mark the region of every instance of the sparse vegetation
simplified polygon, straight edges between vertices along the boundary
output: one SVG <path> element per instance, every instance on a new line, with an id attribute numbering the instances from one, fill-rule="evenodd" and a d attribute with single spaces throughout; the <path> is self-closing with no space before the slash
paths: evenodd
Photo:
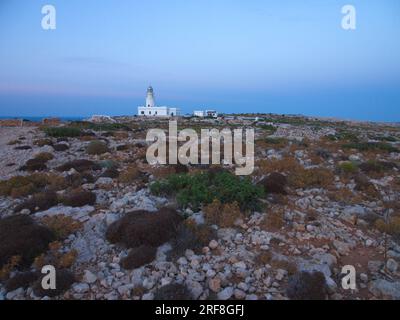
<path id="1" fill-rule="evenodd" d="M 123 268 L 129 270 L 135 269 L 151 262 L 155 259 L 157 250 L 157 248 L 150 246 L 145 245 L 141 245 L 141 246 L 134 248 L 133 248 L 129 251 L 128 256 L 124 258 L 121 262 Z"/>
<path id="2" fill-rule="evenodd" d="M 68 171 L 73 168 L 74 169 L 79 172 L 81 172 L 93 170 L 100 170 L 101 166 L 92 161 L 84 159 L 80 159 L 76 160 L 70 161 L 64 164 L 57 168 L 58 171 Z"/>
<path id="3" fill-rule="evenodd" d="M 213 202 L 207 205 L 203 209 L 204 214 L 206 221 L 210 224 L 215 224 L 221 227 L 233 227 L 236 221 L 242 217 L 243 215 L 241 211 L 237 202 L 230 203 L 226 203 L 222 204 L 218 199 L 214 199 Z"/>
<path id="4" fill-rule="evenodd" d="M 60 202 L 67 206 L 76 207 L 81 207 L 87 205 L 94 205 L 96 201 L 96 196 L 93 192 L 79 189 L 74 189 L 76 190 L 73 190 L 67 194 L 61 196 L 60 198 Z"/>
<path id="5" fill-rule="evenodd" d="M 210 172 L 202 172 L 191 174 L 173 174 L 161 181 L 157 181 L 151 185 L 151 190 L 154 194 L 161 195 L 170 195 L 175 194 L 178 204 L 182 207 L 190 207 L 196 210 L 202 206 L 211 203 L 215 198 L 223 204 L 236 202 L 243 211 L 252 209 L 256 209 L 260 207 L 258 199 L 263 195 L 263 191 L 261 187 L 253 185 L 248 177 L 240 177 L 225 171 L 214 173 Z"/>
<path id="6" fill-rule="evenodd" d="M 286 188 L 287 182 L 287 177 L 282 174 L 278 172 L 273 172 L 268 176 L 262 179 L 259 183 L 259 185 L 263 186 L 265 193 L 270 193 L 287 194 Z"/>
<path id="7" fill-rule="evenodd" d="M 372 151 L 393 152 L 399 152 L 399 150 L 395 147 L 388 143 L 380 142 L 366 142 L 362 143 L 351 143 L 345 144 L 341 147 L 348 149 L 355 149 L 361 151 Z"/>
<path id="8" fill-rule="evenodd" d="M 320 272 L 311 272 L 313 273 L 303 271 L 294 275 L 289 278 L 287 292 L 288 297 L 292 300 L 325 300 L 327 293 L 326 287 L 325 276 Z"/>
<path id="9" fill-rule="evenodd" d="M 119 243 L 124 245 L 129 248 L 133 248 L 143 245 L 154 246 L 158 246 L 169 240 L 176 235 L 177 228 L 182 221 L 182 217 L 174 210 L 167 208 L 163 208 L 156 212 L 150 212 L 142 210 L 131 212 L 126 214 L 120 219 L 109 226 L 106 233 L 106 239 L 112 243 Z"/>
<path id="10" fill-rule="evenodd" d="M 48 136 L 56 138 L 63 137 L 78 137 L 82 135 L 82 131 L 78 128 L 70 127 L 47 127 L 43 128 L 43 130 L 46 134 Z"/>
<path id="11" fill-rule="evenodd" d="M 82 228 L 82 223 L 68 216 L 62 214 L 58 214 L 60 215 L 48 216 L 41 219 L 42 224 L 48 227 L 55 235 L 57 240 L 63 240 L 67 238 L 71 234 L 76 232 Z"/>
<path id="12" fill-rule="evenodd" d="M 288 178 L 289 184 L 295 188 L 303 188 L 322 187 L 326 188 L 331 185 L 334 180 L 334 176 L 332 172 L 328 169 L 324 168 L 316 168 L 306 169 L 302 168 L 290 174 Z"/>
<path id="13" fill-rule="evenodd" d="M 88 145 L 86 149 L 87 153 L 91 155 L 100 155 L 110 151 L 106 143 L 102 141 L 96 140 L 95 141 L 91 141 Z"/>
<path id="14" fill-rule="evenodd" d="M 349 161 L 345 161 L 347 162 L 342 162 L 339 166 L 340 171 L 345 174 L 354 174 L 358 172 L 358 166 L 356 163 Z"/>
<path id="15" fill-rule="evenodd" d="M 0 267 L 2 267 L 9 262 L 12 257 L 19 256 L 20 260 L 17 266 L 28 267 L 32 263 L 35 257 L 46 251 L 49 243 L 54 240 L 55 236 L 51 231 L 51 230 L 34 222 L 32 218 L 24 215 L 18 215 L 9 217 L 0 220 Z"/>

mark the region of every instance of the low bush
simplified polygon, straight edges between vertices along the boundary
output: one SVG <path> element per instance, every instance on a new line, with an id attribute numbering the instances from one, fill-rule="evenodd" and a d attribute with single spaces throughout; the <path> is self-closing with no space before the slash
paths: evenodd
<path id="1" fill-rule="evenodd" d="M 154 300 L 192 300 L 193 298 L 190 292 L 185 285 L 174 283 L 173 284 L 169 284 L 161 287 L 156 290 L 154 294 Z"/>
<path id="2" fill-rule="evenodd" d="M 76 232 L 82 228 L 82 223 L 66 215 L 60 214 L 61 215 L 48 216 L 41 219 L 41 223 L 49 228 L 55 235 L 57 240 L 63 240 L 67 238 L 71 234 Z"/>
<path id="3" fill-rule="evenodd" d="M 232 227 L 236 224 L 234 223 L 243 216 L 237 203 L 237 202 L 230 203 L 226 203 L 222 204 L 218 199 L 214 199 L 214 201 L 208 205 L 204 206 L 203 210 L 206 221 L 210 224 L 215 224 L 221 227 L 226 228 Z"/>
<path id="4" fill-rule="evenodd" d="M 138 247 L 137 247 L 130 250 L 127 257 L 123 258 L 121 262 L 123 268 L 129 270 L 135 269 L 147 264 L 151 263 L 155 258 L 156 256 L 157 248 L 151 246 L 143 245 Z"/>
<path id="5" fill-rule="evenodd" d="M 52 146 L 53 144 L 52 140 L 47 138 L 42 138 L 44 139 L 38 139 L 33 142 L 33 144 L 38 146 L 41 147 L 45 146 L 47 145 Z"/>
<path id="6" fill-rule="evenodd" d="M 10 259 L 14 256 L 20 256 L 19 266 L 24 267 L 28 267 L 33 261 L 35 257 L 46 251 L 49 243 L 54 240 L 55 236 L 51 230 L 34 222 L 33 218 L 23 215 L 17 215 L 9 217 L 0 220 L 0 267 L 9 262 Z"/>
<path id="7" fill-rule="evenodd" d="M 174 259 L 183 256 L 186 250 L 190 249 L 197 253 L 201 253 L 201 249 L 209 244 L 210 240 L 216 239 L 216 231 L 208 225 L 206 224 L 197 225 L 193 220 L 186 220 L 178 227 L 175 237 L 171 240 L 172 250 L 168 251 L 168 256 Z"/>
<path id="8" fill-rule="evenodd" d="M 343 148 L 348 149 L 355 149 L 361 151 L 372 151 L 393 152 L 399 152 L 399 150 L 395 147 L 388 143 L 380 142 L 366 142 L 362 143 L 350 143 L 342 145 Z"/>
<path id="9" fill-rule="evenodd" d="M 296 171 L 291 173 L 288 178 L 289 184 L 295 188 L 308 188 L 321 187 L 325 188 L 332 184 L 334 180 L 334 175 L 329 169 L 321 168 L 314 168 L 308 169 L 300 168 Z"/>
<path id="10" fill-rule="evenodd" d="M 60 295 L 67 291 L 76 280 L 75 276 L 71 271 L 64 269 L 57 269 L 56 272 L 56 289 L 43 289 L 41 282 L 42 282 L 43 277 L 41 277 L 34 283 L 33 287 L 33 291 L 36 296 L 41 297 L 47 296 L 50 297 L 55 297 Z"/>
<path id="11" fill-rule="evenodd" d="M 379 219 L 375 221 L 375 227 L 380 231 L 391 235 L 395 237 L 399 237 L 400 235 L 400 217 L 398 216 L 396 217 L 391 217 L 388 221 L 382 220 L 384 219 Z"/>
<path id="12" fill-rule="evenodd" d="M 34 212 L 46 210 L 58 204 L 58 200 L 57 195 L 54 191 L 46 191 L 46 192 L 35 194 L 29 199 L 20 204 L 15 207 L 14 212 L 19 212 L 24 209 L 28 209 L 32 213 Z"/>
<path id="13" fill-rule="evenodd" d="M 69 146 L 67 144 L 63 143 L 60 143 L 53 145 L 53 149 L 56 151 L 60 152 L 65 151 L 69 149 Z"/>
<path id="14" fill-rule="evenodd" d="M 345 174 L 353 174 L 358 172 L 358 166 L 356 163 L 349 161 L 345 161 L 347 162 L 341 162 L 343 163 L 339 164 L 339 168 L 340 172 L 344 173 Z"/>
<path id="15" fill-rule="evenodd" d="M 311 272 L 313 273 L 303 271 L 294 275 L 290 277 L 288 282 L 287 293 L 288 297 L 292 300 L 326 300 L 327 288 L 324 274 L 320 272 Z"/>
<path id="16" fill-rule="evenodd" d="M 87 205 L 94 205 L 96 201 L 96 194 L 90 191 L 83 190 L 79 189 L 76 189 L 60 197 L 60 202 L 64 204 L 66 206 L 77 207 L 81 207 Z"/>
<path id="17" fill-rule="evenodd" d="M 112 179 L 117 178 L 118 178 L 120 174 L 120 173 L 117 169 L 113 168 L 109 168 L 105 170 L 101 175 L 101 177 L 114 178 Z"/>
<path id="18" fill-rule="evenodd" d="M 119 182 L 124 183 L 130 183 L 134 182 L 139 179 L 142 175 L 141 171 L 135 166 L 129 166 L 129 167 L 120 173 Z"/>
<path id="19" fill-rule="evenodd" d="M 266 214 L 261 222 L 260 227 L 266 230 L 278 230 L 282 228 L 285 224 L 284 217 L 284 210 L 281 208 L 271 208 L 267 214 Z"/>
<path id="20" fill-rule="evenodd" d="M 138 247 L 142 245 L 154 246 L 156 247 L 166 242 L 176 235 L 177 228 L 182 221 L 182 217 L 174 210 L 167 208 L 163 208 L 156 212 L 152 212 L 141 210 L 131 212 L 126 214 L 120 219 L 111 224 L 106 231 L 106 239 L 112 243 L 119 243 L 124 245 L 129 248 Z"/>
<path id="21" fill-rule="evenodd" d="M 302 169 L 303 168 L 297 160 L 293 157 L 285 157 L 281 159 L 274 159 L 270 160 L 268 159 L 264 159 L 257 161 L 256 165 L 257 165 L 259 169 L 257 170 L 263 175 L 272 173 L 273 172 L 286 173 L 287 175 L 295 172 Z"/>
<path id="22" fill-rule="evenodd" d="M 47 127 L 42 130 L 46 133 L 47 136 L 58 138 L 59 137 L 77 137 L 82 135 L 82 131 L 78 128 L 68 127 Z"/>
<path id="23" fill-rule="evenodd" d="M 88 130 L 99 131 L 119 131 L 123 130 L 126 131 L 130 131 L 131 129 L 128 125 L 120 123 L 96 123 L 85 121 L 74 121 L 69 125 L 74 128 L 84 129 Z"/>
<path id="24" fill-rule="evenodd" d="M 248 177 L 241 177 L 225 171 L 215 173 L 211 172 L 199 172 L 192 174 L 172 174 L 163 180 L 154 182 L 150 187 L 151 191 L 155 194 L 160 195 L 176 195 L 176 199 L 179 206 L 184 207 L 190 207 L 196 211 L 203 205 L 209 204 L 215 199 L 219 200 L 222 204 L 237 202 L 241 210 L 257 210 L 260 206 L 259 199 L 264 194 L 262 187 L 253 185 L 251 181 Z"/>
<path id="25" fill-rule="evenodd" d="M 62 246 L 62 243 L 58 241 L 53 241 L 48 245 L 49 249 L 47 252 L 40 255 L 35 258 L 33 265 L 36 269 L 41 270 L 43 266 L 48 265 L 52 265 L 58 269 L 70 268 L 76 261 L 78 253 L 75 249 L 65 252 L 61 250 Z"/>
<path id="26" fill-rule="evenodd" d="M 86 152 L 91 155 L 100 155 L 109 152 L 109 149 L 106 143 L 102 141 L 96 140 L 95 141 L 91 141 L 87 146 L 86 148 Z"/>
<path id="27" fill-rule="evenodd" d="M 98 164 L 92 161 L 84 159 L 78 159 L 66 163 L 58 167 L 57 170 L 62 172 L 71 170 L 72 168 L 79 172 L 81 172 L 93 170 L 99 170 L 102 168 Z"/>
<path id="28" fill-rule="evenodd" d="M 44 162 L 47 162 L 53 159 L 54 159 L 54 155 L 52 153 L 46 152 L 42 152 L 38 154 L 34 157 L 34 158 L 38 160 L 40 160 Z"/>
<path id="29" fill-rule="evenodd" d="M 27 195 L 32 194 L 38 190 L 38 186 L 32 180 L 29 176 L 15 176 L 7 180 L 0 181 L 0 195 L 6 196 L 10 196 L 14 198 L 22 197 Z"/>
<path id="30" fill-rule="evenodd" d="M 370 160 L 369 161 L 361 163 L 359 167 L 360 167 L 360 170 L 367 174 L 372 173 L 379 173 L 397 168 L 397 166 L 395 163 L 389 162 Z"/>
<path id="31" fill-rule="evenodd" d="M 18 169 L 21 171 L 27 171 L 31 172 L 38 171 L 43 171 L 47 169 L 46 163 L 47 161 L 41 159 L 33 158 L 35 159 L 30 159 L 25 163 L 26 164 Z"/>
<path id="32" fill-rule="evenodd" d="M 287 177 L 282 174 L 277 172 L 273 172 L 268 176 L 262 179 L 258 184 L 264 188 L 265 193 L 287 194 L 286 189 L 285 190 L 287 183 Z"/>

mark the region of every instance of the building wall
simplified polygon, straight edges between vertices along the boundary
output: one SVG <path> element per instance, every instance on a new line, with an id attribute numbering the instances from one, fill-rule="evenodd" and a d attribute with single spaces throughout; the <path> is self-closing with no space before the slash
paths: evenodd
<path id="1" fill-rule="evenodd" d="M 153 117 L 156 116 L 177 116 L 181 113 L 180 112 L 178 108 L 160 107 L 148 107 L 140 106 L 142 107 L 138 107 L 138 115 L 141 116 Z"/>

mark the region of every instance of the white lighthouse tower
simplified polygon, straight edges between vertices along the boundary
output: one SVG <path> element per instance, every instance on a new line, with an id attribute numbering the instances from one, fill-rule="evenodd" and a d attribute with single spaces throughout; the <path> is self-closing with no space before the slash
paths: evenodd
<path id="1" fill-rule="evenodd" d="M 152 87 L 150 85 L 147 90 L 146 103 L 146 107 L 149 108 L 153 108 L 155 107 L 154 92 Z"/>
<path id="2" fill-rule="evenodd" d="M 158 108 L 155 104 L 154 93 L 153 89 L 150 85 L 147 90 L 146 101 L 146 102 L 145 106 L 139 106 L 138 109 L 138 115 L 140 116 L 153 117 L 172 117 L 179 116 L 180 113 L 179 108 L 173 108 L 165 106 L 160 106 Z"/>

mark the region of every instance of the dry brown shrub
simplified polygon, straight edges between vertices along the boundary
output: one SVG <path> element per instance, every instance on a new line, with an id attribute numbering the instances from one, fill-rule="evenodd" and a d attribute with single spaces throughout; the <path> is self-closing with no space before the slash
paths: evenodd
<path id="1" fill-rule="evenodd" d="M 348 188 L 344 187 L 333 191 L 328 192 L 328 196 L 332 201 L 345 203 L 350 204 L 358 204 L 362 202 L 362 197 Z"/>
<path id="2" fill-rule="evenodd" d="M 214 201 L 203 208 L 204 215 L 207 222 L 211 224 L 215 224 L 221 227 L 226 228 L 234 226 L 235 222 L 243 216 L 240 210 L 239 206 L 236 202 L 224 204 L 221 203 L 218 199 L 214 199 Z"/>
<path id="3" fill-rule="evenodd" d="M 141 173 L 139 169 L 135 166 L 129 166 L 127 169 L 120 173 L 119 177 L 119 181 L 123 183 L 131 183 L 138 179 L 141 175 Z"/>
<path id="4" fill-rule="evenodd" d="M 61 269 L 69 268 L 75 263 L 78 253 L 75 249 L 73 249 L 65 253 L 60 252 L 62 245 L 60 241 L 55 241 L 49 244 L 49 251 L 40 255 L 36 257 L 33 264 L 36 269 L 40 270 L 44 266 L 49 264 Z"/>
<path id="5" fill-rule="evenodd" d="M 270 210 L 264 217 L 260 224 L 260 227 L 265 230 L 278 230 L 282 228 L 285 224 L 284 219 L 284 209 L 282 208 L 276 207 L 272 207 Z"/>
<path id="6" fill-rule="evenodd" d="M 289 184 L 296 188 L 307 188 L 318 187 L 327 188 L 331 186 L 334 181 L 334 175 L 329 169 L 323 168 L 317 168 L 305 169 L 301 167 L 297 170 L 289 175 Z"/>
<path id="7" fill-rule="evenodd" d="M 162 208 L 155 212 L 151 212 L 143 210 L 139 210 L 127 213 L 120 219 L 112 223 L 108 228 L 106 232 L 106 239 L 112 243 L 122 244 L 129 248 L 137 247 L 141 245 L 158 246 L 168 241 L 175 236 L 178 228 L 183 219 L 175 210 L 168 208 Z"/>
<path id="8" fill-rule="evenodd" d="M 67 238 L 71 234 L 77 231 L 82 228 L 82 223 L 68 216 L 61 214 L 60 215 L 50 216 L 42 218 L 41 222 L 49 228 L 56 235 L 57 239 L 61 240 Z"/>
<path id="9" fill-rule="evenodd" d="M 260 160 L 256 162 L 256 166 L 258 167 L 258 172 L 261 174 L 265 175 L 274 172 L 286 173 L 289 174 L 297 171 L 302 168 L 302 167 L 294 157 L 287 157 L 289 156 L 282 158 L 281 160 L 275 159 L 271 160 L 265 159 Z"/>

